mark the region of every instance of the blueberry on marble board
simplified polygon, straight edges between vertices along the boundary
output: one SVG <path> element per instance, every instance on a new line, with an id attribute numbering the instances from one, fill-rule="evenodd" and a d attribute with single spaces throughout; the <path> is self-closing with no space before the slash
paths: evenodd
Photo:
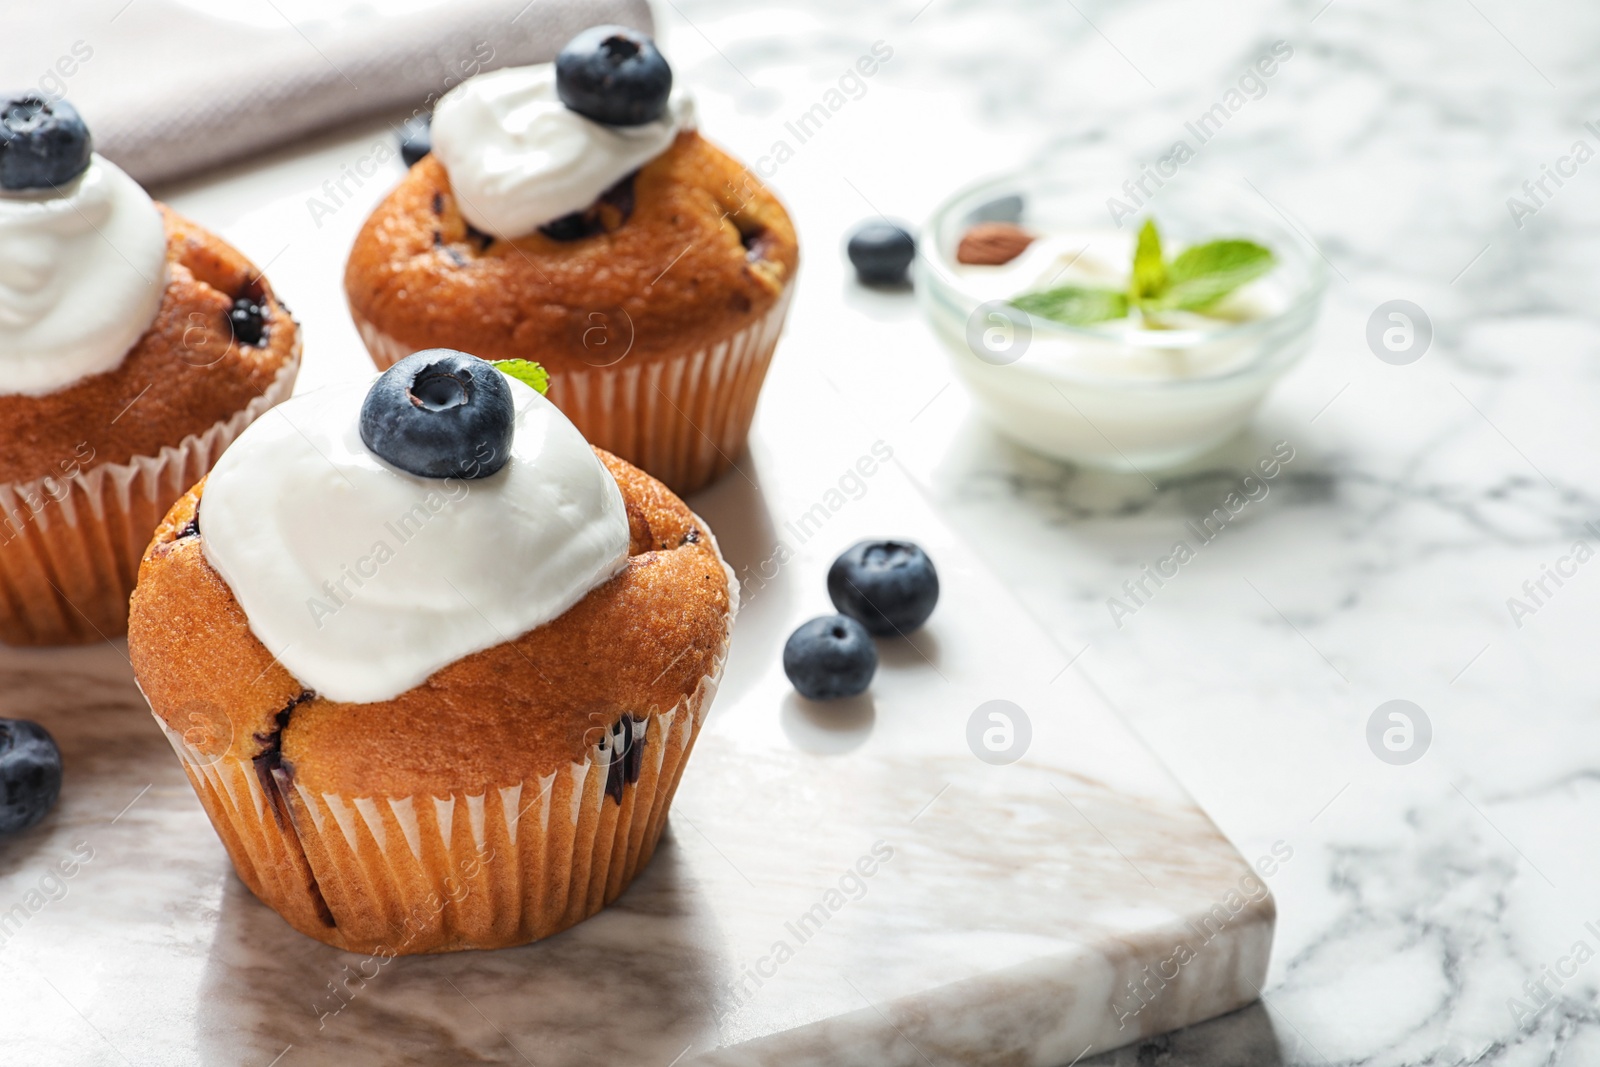
<path id="1" fill-rule="evenodd" d="M 424 113 L 411 116 L 399 129 L 399 148 L 402 159 L 407 167 L 413 166 L 424 157 L 431 153 L 431 113 Z"/>
<path id="2" fill-rule="evenodd" d="M 422 477 L 475 479 L 491 476 L 509 460 L 514 431 L 514 401 L 505 374 L 479 357 L 447 349 L 430 349 L 406 357 L 379 376 L 362 404 L 358 428 L 363 442 L 379 458 L 400 469 Z"/>
<path id="3" fill-rule="evenodd" d="M 672 71 L 649 36 L 619 25 L 600 25 L 581 32 L 564 46 L 556 58 L 556 86 L 558 95 L 567 108 L 597 122 L 617 126 L 637 126 L 656 121 L 665 111 L 672 85 Z"/>
<path id="4" fill-rule="evenodd" d="M 900 285 L 906 282 L 908 269 L 915 255 L 916 247 L 915 239 L 908 229 L 898 224 L 882 220 L 872 220 L 858 226 L 848 238 L 847 253 L 861 283 L 871 285 Z"/>
<path id="5" fill-rule="evenodd" d="M 34 91 L 0 95 L 0 189 L 19 190 L 52 188 L 69 182 L 88 168 L 92 154 L 92 138 L 79 113 L 65 101 L 50 101 Z"/>
<path id="6" fill-rule="evenodd" d="M 0 719 L 0 835 L 15 833 L 37 824 L 57 802 L 62 781 L 62 763 L 59 748 L 50 734 L 42 727 L 31 721 Z"/>
<path id="7" fill-rule="evenodd" d="M 862 624 L 868 632 L 878 636 L 905 635 L 920 627 L 932 613 L 939 597 L 939 581 L 932 561 L 921 547 L 909 541 L 869 540 L 857 543 L 838 557 L 829 569 L 826 582 L 829 596 L 837 610 Z"/>
<path id="8" fill-rule="evenodd" d="M 822 701 L 858 695 L 868 689 L 878 664 L 878 655 L 871 637 L 860 623 L 845 615 L 814 618 L 801 626 L 788 638 L 783 651 L 782 662 L 785 673 L 797 691 L 805 698 Z"/>

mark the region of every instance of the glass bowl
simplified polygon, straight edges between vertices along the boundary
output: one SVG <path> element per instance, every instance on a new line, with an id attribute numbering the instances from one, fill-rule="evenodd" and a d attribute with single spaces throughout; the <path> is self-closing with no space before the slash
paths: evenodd
<path id="1" fill-rule="evenodd" d="M 915 267 L 918 298 L 976 404 L 999 433 L 1027 448 L 1082 465 L 1140 471 L 1176 465 L 1204 452 L 1240 431 L 1273 385 L 1308 349 L 1326 281 L 1323 258 L 1299 228 L 1241 180 L 1237 185 L 1180 171 L 1161 188 L 1124 186 L 1128 176 L 1075 175 L 1023 170 L 971 185 L 942 203 L 923 230 Z M 1136 316 L 1090 326 L 1070 326 L 1011 308 L 1009 298 L 1048 285 L 1051 270 L 1063 263 L 1076 276 L 1091 268 L 1104 270 L 1110 287 L 1124 286 L 1137 229 L 1146 217 L 1155 217 L 1168 258 L 1185 246 L 1224 237 L 1248 238 L 1274 251 L 1274 269 L 1221 304 L 1232 320 L 1176 313 L 1155 328 Z M 1040 242 L 1004 268 L 958 265 L 954 255 L 962 236 L 973 223 L 1013 222 L 1040 236 Z M 1029 263 L 1046 268 L 1039 277 L 1028 276 Z"/>

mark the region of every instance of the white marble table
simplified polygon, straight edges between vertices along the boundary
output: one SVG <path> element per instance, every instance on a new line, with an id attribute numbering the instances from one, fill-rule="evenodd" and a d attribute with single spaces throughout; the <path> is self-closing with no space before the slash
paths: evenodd
<path id="1" fill-rule="evenodd" d="M 1084 1063 L 1211 1065 L 1587 1064 L 1600 1060 L 1599 959 L 1576 962 L 1575 943 L 1600 950 L 1591 823 L 1600 809 L 1600 732 L 1585 698 L 1598 679 L 1582 621 L 1600 590 L 1584 566 L 1516 624 L 1506 602 L 1562 558 L 1600 515 L 1600 484 L 1586 461 L 1600 385 L 1586 360 L 1600 345 L 1581 248 L 1594 246 L 1597 164 L 1586 165 L 1517 228 L 1505 201 L 1566 153 L 1600 112 L 1590 57 L 1600 15 L 1553 2 L 1515 8 L 1501 0 L 1377 3 L 1051 3 L 956 0 L 871 5 L 830 0 L 754 8 L 734 0 L 672 0 L 658 10 L 679 75 L 699 86 L 706 130 L 755 161 L 877 41 L 894 54 L 821 131 L 786 154 L 771 178 L 801 222 L 807 257 L 788 347 L 807 354 L 853 433 L 887 441 L 926 496 L 1051 633 L 1072 687 L 1098 692 L 1126 718 L 1248 858 L 1292 847 L 1272 881 L 1280 926 L 1261 1005 Z M 1334 270 L 1317 349 L 1272 398 L 1251 433 L 1186 469 L 1141 478 L 1074 471 L 1013 450 L 976 421 L 906 295 L 861 292 L 849 283 L 833 247 L 850 224 L 877 211 L 918 220 L 950 186 L 1046 149 L 1065 165 L 1129 167 L 1156 157 L 1276 39 L 1291 43 L 1295 55 L 1189 166 L 1247 180 L 1318 234 Z M 270 189 L 248 167 L 169 193 L 180 208 L 223 230 L 270 270 L 292 306 L 328 336 L 337 320 L 341 253 L 376 185 L 314 227 L 305 200 L 386 136 L 363 126 L 273 156 Z M 1278 439 L 1297 454 L 1269 496 L 1119 629 L 1105 603 Z M 239 886 L 224 879 L 205 889 L 212 912 L 174 912 L 151 952 L 150 983 L 172 980 L 156 962 L 225 917 L 248 954 L 274 929 Z M 1409 367 L 1380 363 L 1363 340 L 1369 314 L 1396 297 L 1422 305 L 1437 329 L 1430 352 Z M 1432 721 L 1432 747 L 1409 766 L 1380 761 L 1365 739 L 1373 710 L 1390 699 L 1414 700 Z M 119 682 L 62 653 L 15 677 L 11 708 L 50 699 L 46 679 L 79 672 L 87 705 L 120 706 Z M 194 1044 L 271 1051 L 245 1017 L 196 1017 Z M 135 858 L 116 892 L 65 899 L 74 909 L 153 909 Z M 493 1028 L 460 1006 L 428 1021 L 488 1048 Z M 171 774 L 120 818 L 187 803 L 187 788 Z M 62 1046 L 60 1062 L 93 1062 L 107 1053 L 87 1031 Z M 114 976 L 91 964 L 72 970 L 66 994 L 92 993 Z M 762 419 L 797 418 L 804 392 L 771 393 Z M 302 993 L 291 971 L 264 972 L 264 995 Z M 205 844 L 204 837 L 145 857 L 152 870 Z M 80 767 L 115 773 L 103 749 Z M 48 993 L 35 990 L 13 1010 L 38 1010 Z M 307 364 L 308 386 L 338 368 Z M 323 344 L 355 346 L 352 330 Z"/>
<path id="2" fill-rule="evenodd" d="M 1600 1063 L 1600 954 L 1596 892 L 1600 854 L 1591 829 L 1600 810 L 1600 661 L 1593 653 L 1600 570 L 1583 565 L 1537 605 L 1522 590 L 1584 541 L 1599 551 L 1600 479 L 1594 464 L 1600 333 L 1594 313 L 1600 162 L 1588 162 L 1518 227 L 1506 202 L 1582 141 L 1599 152 L 1600 88 L 1592 60 L 1600 13 L 1578 5 L 1494 0 L 1050 3 L 948 0 L 865 7 L 840 0 L 756 16 L 731 0 L 708 0 L 665 11 L 679 50 L 699 49 L 693 74 L 728 91 L 752 131 L 780 127 L 873 39 L 896 49 L 882 75 L 775 178 L 815 231 L 840 230 L 874 210 L 919 220 L 948 185 L 1047 149 L 1064 165 L 1127 167 L 1157 158 L 1276 39 L 1295 54 L 1188 167 L 1247 180 L 1318 234 L 1334 270 L 1315 351 L 1272 397 L 1251 433 L 1200 462 L 1154 477 L 1096 475 L 1037 459 L 1002 443 L 970 413 L 908 301 L 855 292 L 815 240 L 807 270 L 815 307 L 841 300 L 856 314 L 849 322 L 806 316 L 807 328 L 833 332 L 843 352 L 839 389 L 882 427 L 944 514 L 1079 662 L 1074 666 L 1128 718 L 1248 856 L 1283 838 L 1296 850 L 1276 882 L 1280 929 L 1262 1006 L 1093 1061 L 1122 1065 L 1527 1065 Z M 1187 519 L 1210 511 L 1258 456 L 1282 438 L 1297 449 L 1280 485 L 1118 630 L 1105 602 L 1169 547 Z M 1380 363 L 1363 340 L 1370 313 L 1397 297 L 1422 305 L 1436 327 L 1431 351 L 1409 367 Z M 1366 744 L 1368 718 L 1389 699 L 1413 700 L 1432 721 L 1432 747 L 1412 765 L 1387 765 Z M 1516 622 L 1508 597 L 1537 608 Z"/>

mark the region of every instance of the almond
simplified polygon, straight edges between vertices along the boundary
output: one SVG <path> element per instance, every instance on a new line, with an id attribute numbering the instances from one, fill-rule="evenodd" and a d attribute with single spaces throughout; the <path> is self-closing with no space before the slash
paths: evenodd
<path id="1" fill-rule="evenodd" d="M 959 242 L 956 258 L 959 263 L 970 265 L 1002 265 L 1016 258 L 1035 240 L 1035 236 L 1015 224 L 1003 222 L 984 222 L 975 224 L 968 229 Z"/>

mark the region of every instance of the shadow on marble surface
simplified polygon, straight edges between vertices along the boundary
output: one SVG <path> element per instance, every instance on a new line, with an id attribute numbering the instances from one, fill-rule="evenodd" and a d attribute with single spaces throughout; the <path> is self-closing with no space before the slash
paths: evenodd
<path id="1" fill-rule="evenodd" d="M 876 718 L 875 702 L 870 691 L 855 697 L 827 702 L 810 701 L 792 692 L 784 698 L 779 711 L 780 725 L 789 741 L 799 750 L 814 755 L 838 755 L 858 749 L 870 737 Z"/>
<path id="2" fill-rule="evenodd" d="M 880 670 L 939 670 L 943 663 L 942 648 L 937 632 L 930 626 L 905 636 L 879 639 L 877 645 L 880 661 Z"/>
<path id="3" fill-rule="evenodd" d="M 630 1062 L 645 1048 L 683 1048 L 712 1030 L 712 976 L 724 972 L 726 962 L 714 957 L 723 941 L 669 829 L 647 869 L 617 903 L 576 929 L 522 948 L 378 960 L 322 945 L 293 931 L 231 874 L 222 895 L 221 912 L 198 991 L 194 1038 L 203 1062 L 238 1062 L 242 1045 L 259 1049 L 268 1059 L 292 1043 L 295 1064 L 383 1063 L 393 1065 L 456 1063 L 563 1064 Z M 619 1025 L 597 1029 L 597 1004 Z"/>
<path id="4" fill-rule="evenodd" d="M 57 858 L 49 851 L 57 817 L 53 812 L 32 828 L 9 837 L 0 853 L 0 882 L 14 875 L 39 867 Z"/>
<path id="5" fill-rule="evenodd" d="M 837 298 L 849 310 L 878 322 L 894 324 L 908 323 L 919 318 L 921 314 L 911 283 L 900 286 L 869 286 L 856 283 L 852 270 L 842 272 Z M 841 258 L 845 255 L 841 246 Z"/>
<path id="6" fill-rule="evenodd" d="M 783 572 L 784 560 L 779 550 L 780 534 L 775 528 L 761 489 L 761 471 L 748 450 L 735 459 L 736 469 L 719 478 L 713 485 L 689 497 L 689 506 L 714 530 L 719 550 L 741 584 L 741 602 L 734 642 L 762 647 L 779 647 L 787 635 L 783 632 L 795 591 Z M 710 718 L 715 719 L 720 711 L 735 704 L 759 679 L 763 662 L 758 658 L 730 655 Z M 818 612 L 828 604 L 824 595 Z"/>
<path id="7" fill-rule="evenodd" d="M 1248 474 L 1260 475 L 1258 464 L 1273 458 L 1282 441 L 1293 449 L 1292 458 L 1279 464 L 1275 477 L 1266 480 L 1268 497 L 1288 495 L 1301 504 L 1327 503 L 1334 490 L 1333 462 L 1316 452 L 1304 429 L 1261 418 L 1199 457 L 1168 469 L 1122 472 L 1083 467 L 1036 453 L 1006 438 L 975 412 L 970 412 L 955 426 L 941 455 L 923 479 L 936 496 L 969 503 L 981 500 L 1021 498 L 1032 503 L 1053 526 L 1086 525 L 1090 520 L 1131 519 L 1151 512 L 1197 520 L 1211 514 Z M 1109 551 L 1125 545 L 1126 531 L 1110 535 L 1101 547 Z M 1254 501 L 1239 514 L 1239 521 L 1252 522 Z"/>
<path id="8" fill-rule="evenodd" d="M 1083 1060 L 1078 1067 L 1281 1067 L 1286 1062 L 1280 1050 L 1279 1040 L 1268 1012 L 1261 1002 L 1257 1002 L 1228 1015 L 1142 1041 L 1115 1051 Z"/>

